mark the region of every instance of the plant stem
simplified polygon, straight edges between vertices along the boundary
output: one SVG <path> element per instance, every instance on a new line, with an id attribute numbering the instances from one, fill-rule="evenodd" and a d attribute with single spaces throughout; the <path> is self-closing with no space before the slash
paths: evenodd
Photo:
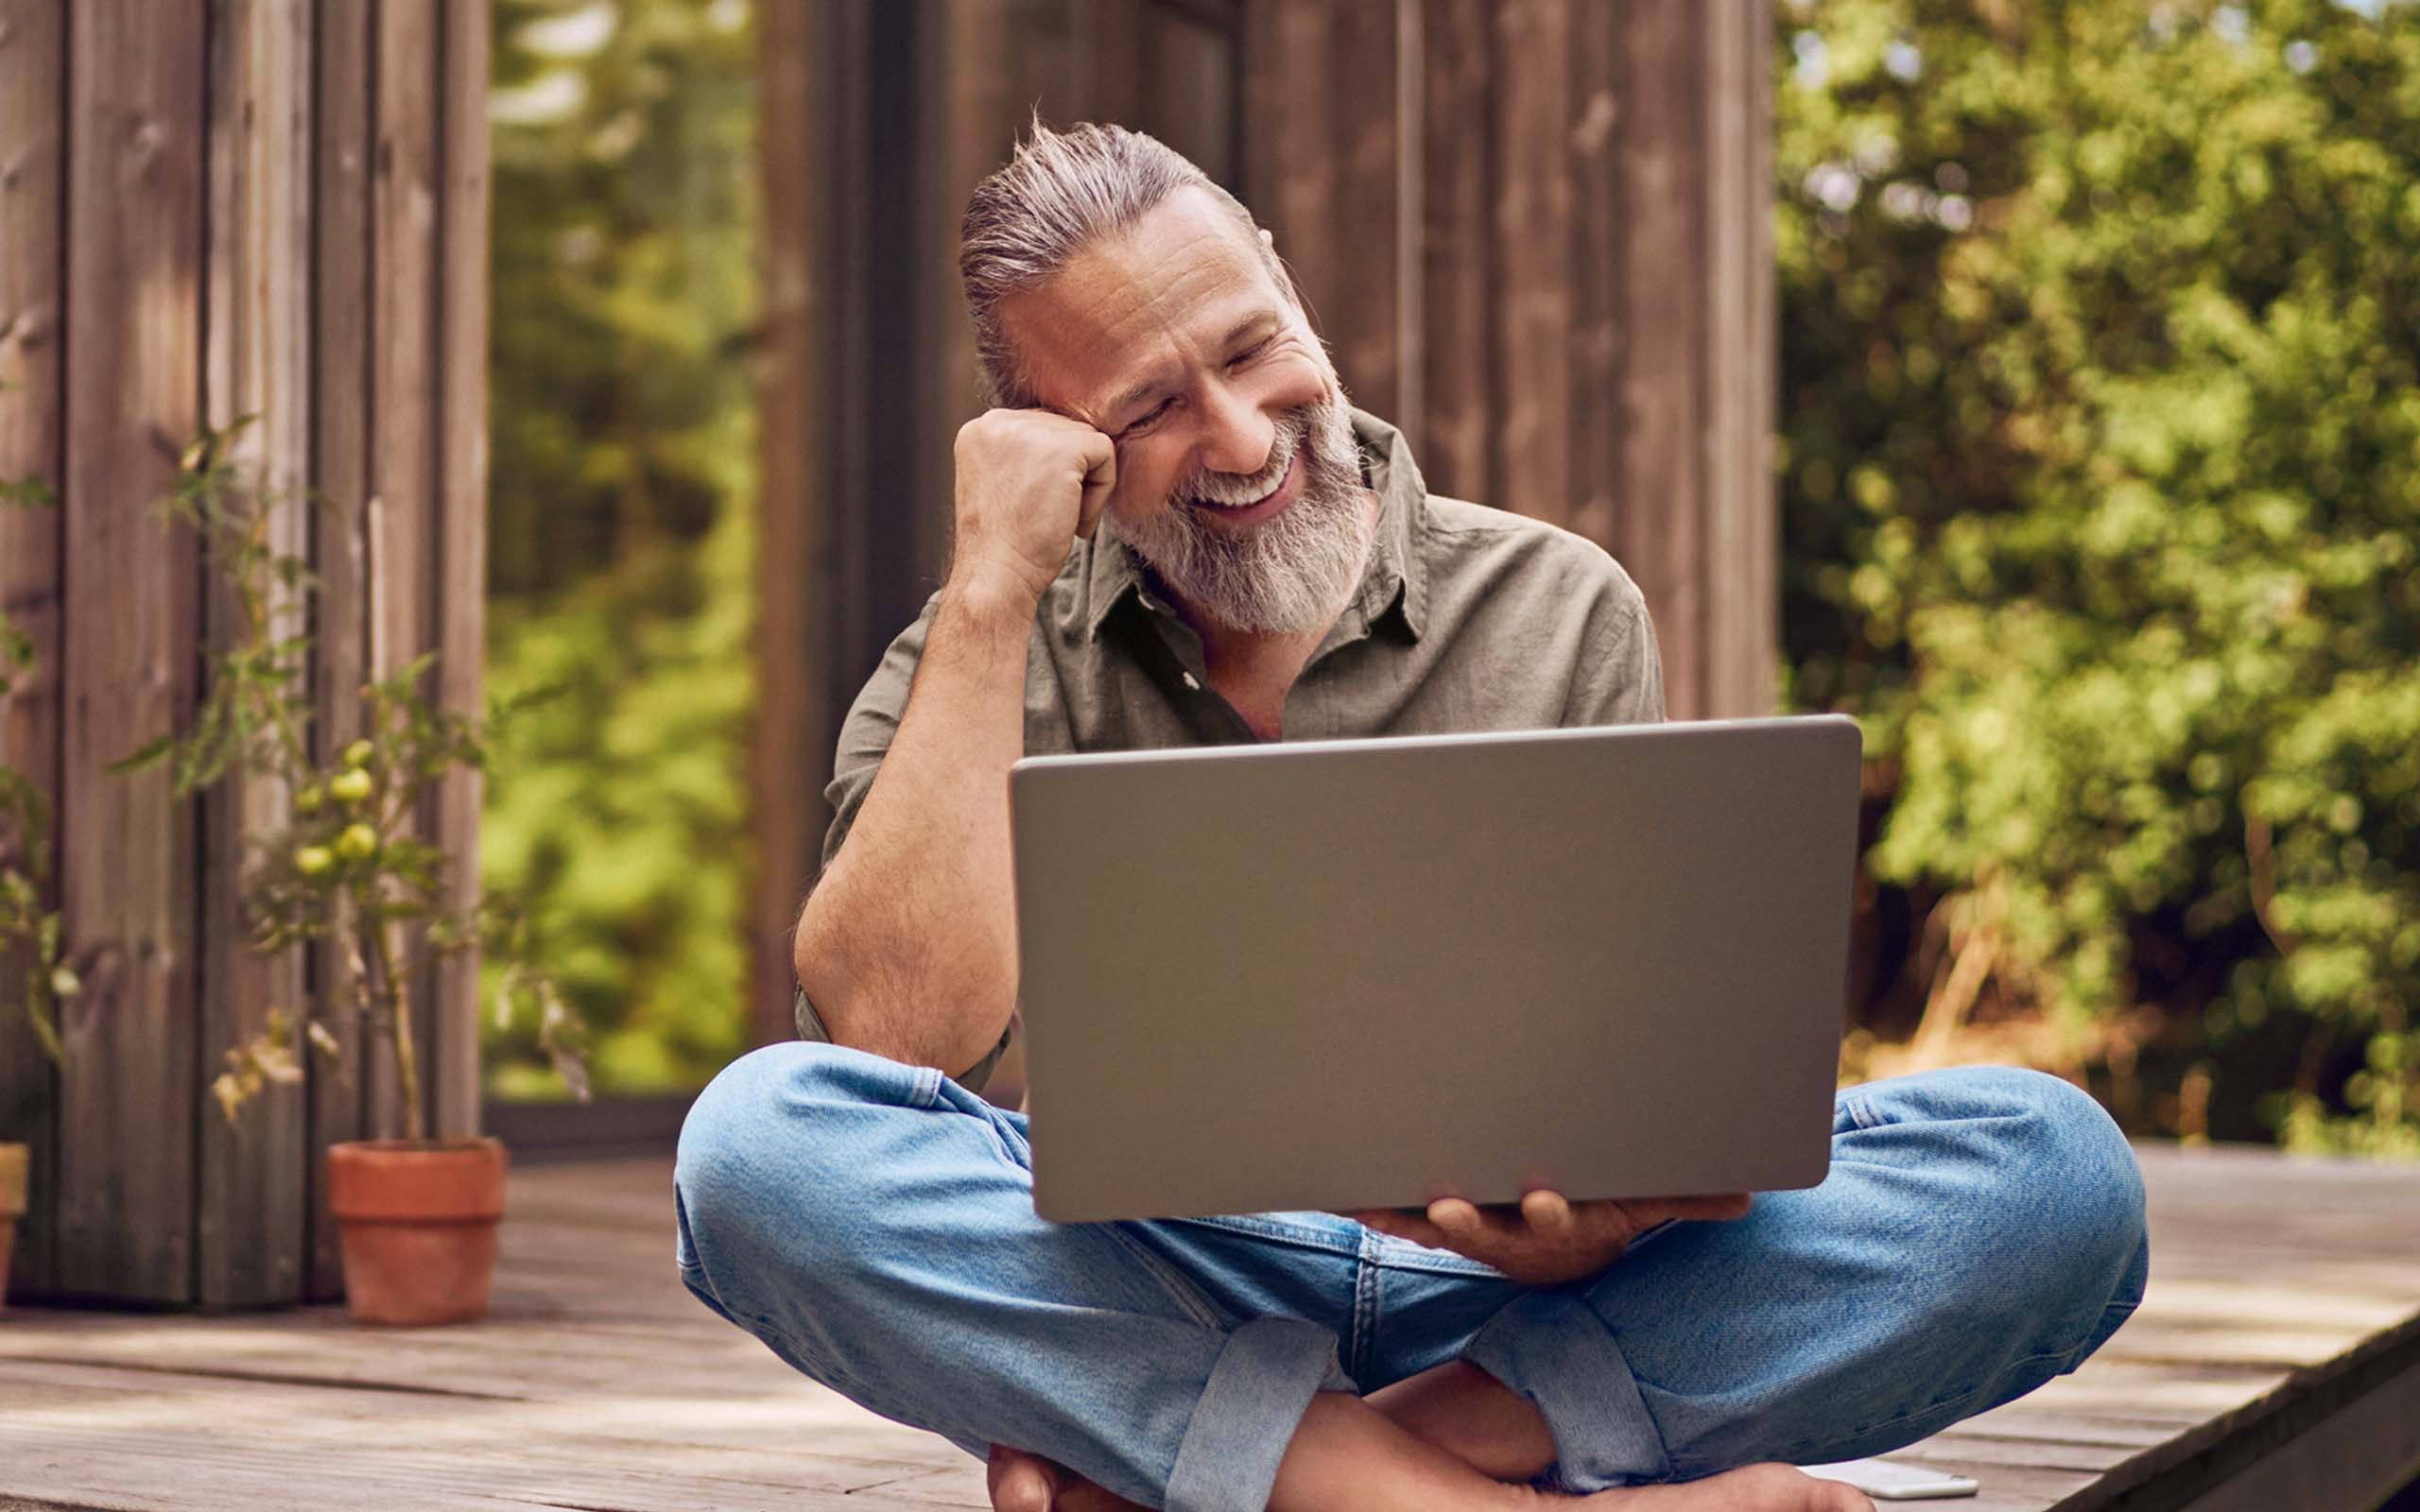
<path id="1" fill-rule="evenodd" d="M 389 1013 L 404 1111 L 405 1138 L 416 1142 L 425 1139 L 410 1018 L 400 985 L 400 973 L 390 920 L 380 919 L 371 928 L 380 962 L 381 987 Z"/>

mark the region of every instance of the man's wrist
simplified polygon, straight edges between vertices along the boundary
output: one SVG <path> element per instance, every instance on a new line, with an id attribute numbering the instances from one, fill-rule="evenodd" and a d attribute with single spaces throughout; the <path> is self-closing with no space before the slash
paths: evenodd
<path id="1" fill-rule="evenodd" d="M 1042 593 L 1009 570 L 978 564 L 956 567 L 942 588 L 942 609 L 963 622 L 977 628 L 1002 631 L 1014 630 L 1021 642 L 1039 608 Z"/>

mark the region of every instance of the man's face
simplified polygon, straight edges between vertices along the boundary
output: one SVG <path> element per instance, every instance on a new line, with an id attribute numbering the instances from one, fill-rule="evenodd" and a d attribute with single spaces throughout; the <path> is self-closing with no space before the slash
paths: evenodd
<path id="1" fill-rule="evenodd" d="M 1046 284 L 1006 301 L 1001 315 L 1036 396 L 1047 406 L 1095 426 L 1116 443 L 1118 479 L 1107 510 L 1119 532 L 1184 601 L 1234 629 L 1294 634 L 1325 627 L 1357 578 L 1369 525 L 1342 389 L 1321 344 L 1234 217 L 1205 192 L 1181 190 L 1125 232 L 1084 250 Z"/>

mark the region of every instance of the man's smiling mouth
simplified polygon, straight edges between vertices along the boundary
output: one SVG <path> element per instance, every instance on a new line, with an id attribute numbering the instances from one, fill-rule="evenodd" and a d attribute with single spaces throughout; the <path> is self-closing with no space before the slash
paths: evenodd
<path id="1" fill-rule="evenodd" d="M 1198 497 L 1188 502 L 1204 511 L 1231 517 L 1250 517 L 1261 512 L 1272 512 L 1300 490 L 1294 487 L 1301 470 L 1305 447 L 1299 438 L 1288 458 L 1286 469 L 1273 487 L 1256 498 L 1238 503 Z"/>

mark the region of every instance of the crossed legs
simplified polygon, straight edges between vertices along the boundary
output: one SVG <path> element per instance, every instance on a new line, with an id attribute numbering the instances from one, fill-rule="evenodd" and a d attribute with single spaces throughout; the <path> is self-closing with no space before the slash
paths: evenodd
<path id="1" fill-rule="evenodd" d="M 1033 1215 L 1024 1124 L 935 1074 L 835 1047 L 799 1042 L 742 1057 L 701 1095 L 684 1129 L 676 1177 L 681 1276 L 696 1296 L 804 1371 L 882 1415 L 939 1432 L 979 1456 L 995 1441 L 1046 1454 L 1122 1498 L 1167 1508 L 1391 1504 L 1481 1504 L 1526 1496 L 1515 1478 L 1564 1493 L 1629 1488 L 1643 1512 L 1689 1512 L 1720 1472 L 1770 1461 L 1809 1463 L 1887 1452 L 2074 1368 L 2134 1308 L 2145 1271 L 2140 1181 L 2121 1137 L 2091 1100 L 2051 1077 L 2003 1067 L 1932 1073 L 1854 1088 L 1838 1102 L 1832 1177 L 1811 1192 L 1762 1194 L 1746 1219 L 1659 1229 L 1600 1276 L 1567 1287 L 1528 1290 L 1473 1263 L 1314 1213 L 1150 1224 L 1046 1225 Z M 1727 1485 L 1728 1505 L 1824 1506 L 1795 1473 L 1767 1468 Z M 1511 1401 L 1505 1420 L 1546 1429 L 1550 1463 L 1465 1420 L 1470 1406 Z"/>

